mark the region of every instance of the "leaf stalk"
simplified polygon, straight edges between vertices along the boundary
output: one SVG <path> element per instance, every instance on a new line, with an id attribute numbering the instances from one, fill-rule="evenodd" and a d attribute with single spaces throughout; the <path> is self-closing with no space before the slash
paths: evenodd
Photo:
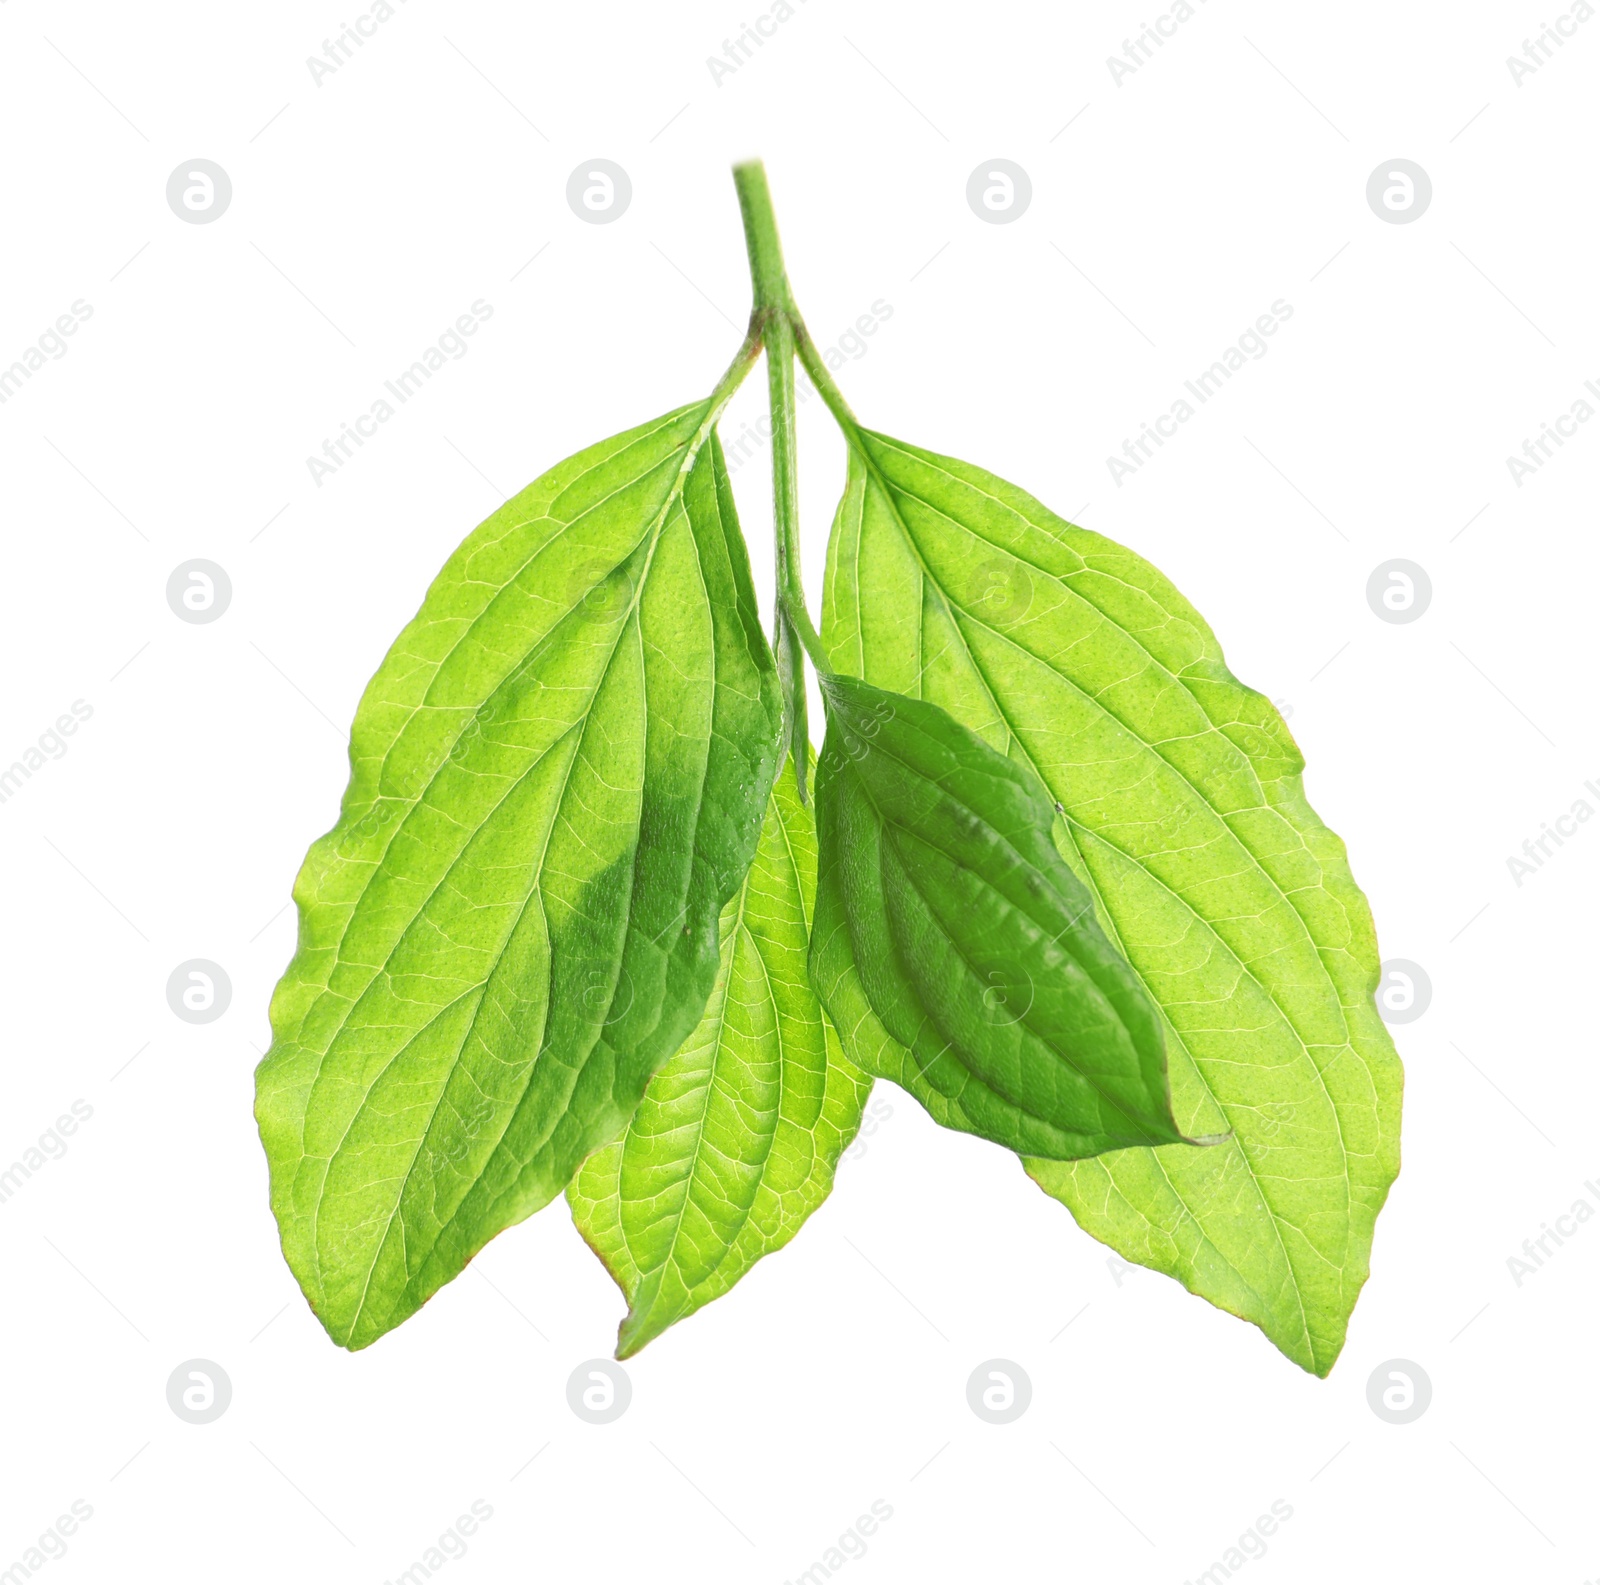
<path id="1" fill-rule="evenodd" d="M 786 727 L 801 799 L 805 800 L 810 748 L 806 721 L 805 658 L 822 674 L 830 670 L 821 638 L 808 613 L 803 587 L 799 538 L 794 367 L 798 339 L 806 336 L 787 277 L 765 170 L 759 160 L 735 165 L 733 173 L 744 225 L 752 284 L 751 334 L 760 334 L 767 359 L 772 460 L 776 585 L 775 646 L 786 704 Z"/>

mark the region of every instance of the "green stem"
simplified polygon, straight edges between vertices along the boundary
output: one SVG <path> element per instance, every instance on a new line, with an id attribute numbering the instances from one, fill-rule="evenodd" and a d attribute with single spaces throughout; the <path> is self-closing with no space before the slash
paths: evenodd
<path id="1" fill-rule="evenodd" d="M 733 174 L 743 219 L 751 272 L 755 312 L 793 310 L 793 302 L 785 272 L 774 212 L 764 167 L 760 161 L 750 161 L 734 166 Z"/>
<path id="2" fill-rule="evenodd" d="M 820 638 L 807 609 L 802 581 L 797 488 L 793 327 L 786 315 L 778 315 L 769 325 L 766 339 L 771 420 L 777 571 L 784 616 L 798 635 L 813 665 L 821 672 L 830 670 Z"/>
<path id="3" fill-rule="evenodd" d="M 797 485 L 794 365 L 798 316 L 785 271 L 772 202 L 763 165 L 749 161 L 733 168 L 749 254 L 753 295 L 752 330 L 759 325 L 767 355 L 774 494 L 775 561 L 777 572 L 778 636 L 780 653 L 788 640 L 787 625 L 819 671 L 829 671 L 823 645 L 806 607 L 801 574 Z"/>
<path id="4" fill-rule="evenodd" d="M 710 395 L 710 421 L 714 422 L 719 417 L 746 376 L 762 350 L 763 342 L 762 327 L 754 315 L 744 340 Z"/>
<path id="5" fill-rule="evenodd" d="M 848 403 L 834 380 L 802 319 L 795 310 L 792 315 L 797 355 L 808 376 L 854 450 L 865 456 L 865 449 L 861 439 L 861 427 Z"/>

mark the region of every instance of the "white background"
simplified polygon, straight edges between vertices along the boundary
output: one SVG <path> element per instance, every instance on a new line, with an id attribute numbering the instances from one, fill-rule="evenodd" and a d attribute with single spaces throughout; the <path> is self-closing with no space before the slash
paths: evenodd
<path id="1" fill-rule="evenodd" d="M 1293 7 L 1211 0 L 1120 87 L 1105 60 L 1163 7 L 807 3 L 719 87 L 705 64 L 759 2 L 564 8 L 411 0 L 320 87 L 305 65 L 356 5 L 0 5 L 0 365 L 83 298 L 94 315 L 1 410 L 0 763 L 20 756 L 78 698 L 94 715 L 0 810 L 5 980 L 0 1166 L 81 1098 L 94 1117 L 0 1209 L 0 1569 L 80 1497 L 94 1509 L 46 1580 L 393 1580 L 476 1498 L 494 1510 L 445 1581 L 782 1581 L 800 1574 L 876 1498 L 894 1510 L 845 1582 L 1024 1578 L 1182 1585 L 1280 1498 L 1294 1509 L 1247 1581 L 1581 1581 L 1600 1574 L 1594 1510 L 1600 1222 L 1517 1287 L 1506 1261 L 1600 1177 L 1592 993 L 1600 828 L 1586 826 L 1518 888 L 1505 861 L 1600 778 L 1594 699 L 1596 423 L 1518 487 L 1504 459 L 1599 380 L 1592 152 L 1600 18 L 1518 87 L 1505 61 L 1553 10 L 1491 3 Z M 294 942 L 288 889 L 306 845 L 333 821 L 357 695 L 448 552 L 500 500 L 567 453 L 707 391 L 736 344 L 749 301 L 730 159 L 767 158 L 797 296 L 824 344 L 882 297 L 894 314 L 838 377 L 865 421 L 988 467 L 1153 559 L 1209 616 L 1237 674 L 1285 704 L 1317 809 L 1346 838 L 1388 957 L 1424 966 L 1432 1004 L 1397 1035 L 1408 1069 L 1404 1156 L 1343 1357 L 1325 1383 L 1300 1373 L 1251 1329 L 1149 1273 L 1124 1274 L 998 1149 L 935 1128 L 905 1095 L 795 1244 L 631 1363 L 632 1408 L 599 1428 L 568 1411 L 568 1374 L 610 1348 L 622 1303 L 558 1204 L 507 1234 L 401 1330 L 356 1357 L 328 1343 L 279 1258 L 250 1104 L 270 993 Z M 1269 347 L 1135 476 L 1115 484 L 1105 461 L 1280 297 L 1295 310 Z M 494 316 L 414 401 L 320 488 L 305 461 L 480 297 Z M 842 458 L 809 406 L 802 499 L 813 606 Z M 166 977 L 184 959 L 214 959 L 233 980 L 228 1014 L 197 1028 L 168 1011 Z M 968 1374 L 993 1356 L 1023 1365 L 1035 1395 L 1020 1421 L 991 1427 L 966 1407 Z M 596 156 L 626 168 L 634 198 L 616 224 L 584 225 L 565 202 L 568 174 Z M 964 199 L 972 169 L 1003 156 L 1031 174 L 1032 205 L 1014 224 L 982 224 Z M 185 625 L 165 602 L 170 571 L 197 556 L 228 570 L 234 598 L 219 622 Z M 234 198 L 214 224 L 182 224 L 164 199 L 169 172 L 199 156 L 226 168 Z M 1410 625 L 1380 622 L 1364 596 L 1371 570 L 1397 556 L 1427 568 L 1433 604 Z M 1414 224 L 1384 224 L 1366 203 L 1368 174 L 1400 156 L 1430 173 L 1433 203 Z M 1434 1387 L 1427 1414 L 1396 1427 L 1368 1409 L 1368 1375 L 1396 1357 L 1422 1365 Z M 204 1427 L 168 1410 L 167 1376 L 195 1356 L 226 1369 L 232 1406 Z M 764 454 L 735 476 L 762 593 L 770 583 Z M 725 429 L 760 411 L 752 379 Z"/>

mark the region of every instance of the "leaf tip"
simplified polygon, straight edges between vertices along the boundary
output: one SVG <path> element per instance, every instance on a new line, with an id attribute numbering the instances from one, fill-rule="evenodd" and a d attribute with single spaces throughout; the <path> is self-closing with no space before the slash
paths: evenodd
<path id="1" fill-rule="evenodd" d="M 650 1309 L 642 1311 L 631 1310 L 618 1327 L 618 1336 L 614 1356 L 619 1362 L 633 1358 L 665 1329 L 665 1324 L 651 1319 Z"/>

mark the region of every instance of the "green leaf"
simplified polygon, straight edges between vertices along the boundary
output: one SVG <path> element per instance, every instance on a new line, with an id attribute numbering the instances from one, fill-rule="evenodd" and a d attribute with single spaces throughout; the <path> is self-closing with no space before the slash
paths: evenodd
<path id="1" fill-rule="evenodd" d="M 1370 912 L 1349 871 L 1344 846 L 1311 811 L 1301 788 L 1302 757 L 1271 702 L 1233 678 L 1205 621 L 1157 570 L 1124 548 L 1058 518 L 1025 492 L 975 467 L 872 433 L 859 433 L 830 548 L 823 633 L 833 664 L 881 686 L 937 702 L 1043 781 L 1065 814 L 1055 833 L 1063 855 L 1092 890 L 1101 922 L 1164 1012 L 1175 1115 L 1186 1134 L 1233 1133 L 1212 1150 L 1136 1149 L 1071 1164 L 1028 1161 L 1028 1171 L 1092 1233 L 1130 1260 L 1170 1274 L 1213 1303 L 1257 1324 L 1290 1359 L 1321 1375 L 1331 1369 L 1368 1267 L 1373 1225 L 1399 1166 L 1400 1064 L 1373 1004 L 1379 964 Z"/>
<path id="2" fill-rule="evenodd" d="M 775 784 L 753 866 L 722 916 L 720 971 L 703 1019 L 682 1049 L 655 1075 L 623 1138 L 590 1156 L 567 1192 L 576 1224 L 622 1289 L 630 1310 L 619 1331 L 617 1356 L 627 1358 L 676 1322 L 729 1291 L 758 1260 L 786 1244 L 830 1192 L 838 1159 L 859 1128 L 871 1081 L 846 1059 L 808 981 L 805 961 L 817 866 L 812 817 L 787 775 Z"/>
<path id="3" fill-rule="evenodd" d="M 854 1062 L 909 1089 L 938 1122 L 1023 1151 L 1055 1158 L 1081 1157 L 1123 1146 L 1183 1139 L 1172 1118 L 1159 1014 L 1097 924 L 1090 898 L 1050 842 L 1053 807 L 1033 771 L 995 751 L 936 705 L 885 692 L 855 678 L 822 675 L 829 724 L 815 788 L 821 864 L 811 977 Z"/>
<path id="4" fill-rule="evenodd" d="M 601 443 L 563 462 L 496 511 L 452 556 L 365 692 L 352 727 L 351 778 L 336 827 L 312 846 L 294 889 L 301 919 L 298 950 L 272 1000 L 273 1045 L 258 1070 L 257 1110 L 284 1252 L 312 1307 L 337 1343 L 360 1349 L 407 1318 L 495 1235 L 559 1195 L 584 1158 L 626 1126 L 651 1076 L 697 1024 L 718 971 L 717 919 L 750 864 L 776 763 L 781 706 L 709 403 L 698 403 Z"/>

